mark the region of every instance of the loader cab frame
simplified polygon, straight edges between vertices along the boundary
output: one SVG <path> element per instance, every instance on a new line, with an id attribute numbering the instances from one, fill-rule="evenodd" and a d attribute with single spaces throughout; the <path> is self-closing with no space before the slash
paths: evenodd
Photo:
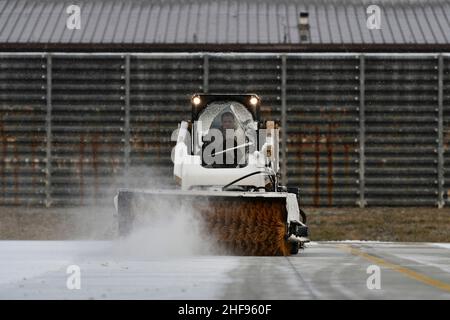
<path id="1" fill-rule="evenodd" d="M 205 136 L 201 133 L 203 130 L 194 126 L 191 134 L 195 137 L 192 143 L 192 154 L 196 154 L 200 153 L 202 161 L 202 166 L 208 168 L 241 168 L 247 166 L 248 162 L 249 148 L 246 144 L 250 143 L 245 135 L 246 129 L 252 128 L 258 132 L 260 113 L 260 98 L 255 94 L 195 94 L 191 97 L 192 111 L 192 123 L 200 122 L 205 123 L 205 115 L 207 124 L 205 128 L 209 133 Z M 211 129 L 218 130 L 217 119 L 227 113 L 235 113 L 236 133 L 241 132 L 237 136 L 245 139 L 239 144 L 235 137 L 234 146 L 239 149 L 232 151 L 231 159 L 233 163 L 228 163 L 230 152 L 227 151 L 226 162 L 222 159 L 225 155 L 222 150 L 228 149 L 229 139 L 224 138 L 223 143 L 218 149 L 213 147 L 212 158 L 211 155 L 211 147 L 217 140 L 210 137 Z M 258 148 L 258 136 L 254 143 Z M 205 155 L 208 155 L 209 162 L 204 160 Z M 221 106 L 222 103 L 229 106 Z M 223 117 L 220 122 L 223 125 Z M 219 152 L 215 154 L 216 150 L 220 150 Z M 254 124 L 248 127 L 249 123 Z M 226 140 L 227 146 L 224 145 Z M 221 129 L 223 134 L 223 126 Z"/>

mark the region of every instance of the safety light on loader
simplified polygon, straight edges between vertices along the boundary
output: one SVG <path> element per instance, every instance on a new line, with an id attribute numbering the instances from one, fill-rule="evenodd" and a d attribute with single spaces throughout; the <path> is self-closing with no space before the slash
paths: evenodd
<path id="1" fill-rule="evenodd" d="M 192 99 L 193 104 L 197 106 L 201 103 L 201 100 L 199 96 L 194 96 Z"/>
<path id="2" fill-rule="evenodd" d="M 256 106 L 257 105 L 259 101 L 257 97 L 253 96 L 249 99 L 251 100 L 249 101 L 252 106 Z"/>

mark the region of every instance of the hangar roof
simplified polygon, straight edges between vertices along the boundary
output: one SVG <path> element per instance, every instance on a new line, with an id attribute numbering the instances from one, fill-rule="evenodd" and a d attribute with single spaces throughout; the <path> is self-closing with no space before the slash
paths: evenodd
<path id="1" fill-rule="evenodd" d="M 102 0 L 91 1 L 79 0 L 64 1 L 58 0 L 0 0 L 0 47 L 11 48 L 42 46 L 105 46 L 112 45 L 118 47 L 134 46 L 139 47 L 169 48 L 218 47 L 224 46 L 240 48 L 262 47 L 269 48 L 333 48 L 357 46 L 363 47 L 413 47 L 436 48 L 450 46 L 450 0 L 253 0 L 229 0 L 219 1 L 197 0 Z M 367 29 L 367 7 L 374 4 L 381 8 L 381 29 Z M 70 5 L 78 5 L 81 10 L 81 28 L 71 30 L 65 26 L 69 15 L 66 11 Z M 305 32 L 306 37 L 302 39 L 299 24 L 300 12 L 308 12 L 308 26 Z"/>

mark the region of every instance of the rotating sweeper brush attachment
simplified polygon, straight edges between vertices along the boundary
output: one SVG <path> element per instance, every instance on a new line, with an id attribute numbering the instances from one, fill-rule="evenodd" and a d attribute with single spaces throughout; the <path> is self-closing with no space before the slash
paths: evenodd
<path id="1" fill-rule="evenodd" d="M 239 192 L 235 191 L 223 192 L 206 191 L 136 190 L 123 189 L 118 192 L 119 232 L 120 236 L 127 236 L 134 227 L 141 225 L 140 216 L 160 215 L 164 211 L 170 207 L 168 214 L 189 214 L 191 219 L 194 219 L 200 223 L 200 233 L 203 238 L 210 242 L 216 253 L 224 254 L 270 256 L 295 254 L 306 240 L 307 230 L 305 225 L 289 220 L 288 204 L 295 207 L 297 199 L 286 193 Z M 192 232 L 191 229 L 184 232 Z"/>
<path id="2" fill-rule="evenodd" d="M 175 180 L 180 188 L 176 190 L 120 189 L 115 199 L 118 216 L 119 236 L 127 236 L 143 215 L 151 218 L 160 214 L 163 207 L 166 213 L 193 214 L 195 219 L 200 222 L 200 234 L 213 244 L 217 253 L 243 255 L 284 255 L 295 254 L 308 240 L 308 230 L 304 213 L 300 210 L 298 189 L 287 188 L 279 184 L 278 138 L 280 129 L 274 121 L 261 122 L 259 118 L 259 97 L 255 95 L 203 95 L 197 94 L 192 97 L 192 120 L 188 122 L 183 121 L 179 126 L 176 145 L 172 153 Z"/>

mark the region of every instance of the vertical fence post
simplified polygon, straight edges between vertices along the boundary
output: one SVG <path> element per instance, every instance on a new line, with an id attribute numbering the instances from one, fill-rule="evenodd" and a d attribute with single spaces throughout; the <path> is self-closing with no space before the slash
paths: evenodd
<path id="1" fill-rule="evenodd" d="M 52 184 L 51 186 L 52 156 L 52 99 L 52 58 L 51 54 L 47 54 L 47 60 L 46 62 L 47 66 L 46 70 L 47 72 L 46 76 L 47 80 L 46 87 L 46 167 L 45 171 L 46 175 L 45 192 L 46 196 L 45 201 L 45 206 L 48 207 L 52 206 L 51 191 Z"/>
<path id="2" fill-rule="evenodd" d="M 363 208 L 366 206 L 365 193 L 365 57 L 362 53 L 359 58 L 360 66 L 360 94 L 359 101 L 360 99 L 359 112 L 359 199 L 358 201 L 359 207 Z"/>
<path id="3" fill-rule="evenodd" d="M 126 53 L 125 58 L 125 104 L 124 139 L 124 158 L 125 182 L 125 186 L 129 188 L 129 179 L 130 157 L 131 148 L 130 145 L 130 55 Z"/>
<path id="4" fill-rule="evenodd" d="M 287 59 L 286 55 L 282 55 L 281 58 L 282 65 L 281 68 L 281 125 L 282 147 L 281 158 L 282 162 L 281 171 L 281 175 L 282 185 L 287 186 L 287 131 L 288 133 L 287 126 L 287 118 L 286 120 L 287 114 L 286 95 L 287 73 Z"/>
<path id="5" fill-rule="evenodd" d="M 203 58 L 203 93 L 208 93 L 209 89 L 209 55 L 207 54 L 205 54 Z"/>
<path id="6" fill-rule="evenodd" d="M 444 76 L 443 68 L 444 70 L 443 56 L 441 53 L 438 57 L 438 169 L 438 201 L 437 203 L 439 208 L 443 208 L 445 204 L 444 195 L 444 157 L 443 134 L 443 74 Z"/>

